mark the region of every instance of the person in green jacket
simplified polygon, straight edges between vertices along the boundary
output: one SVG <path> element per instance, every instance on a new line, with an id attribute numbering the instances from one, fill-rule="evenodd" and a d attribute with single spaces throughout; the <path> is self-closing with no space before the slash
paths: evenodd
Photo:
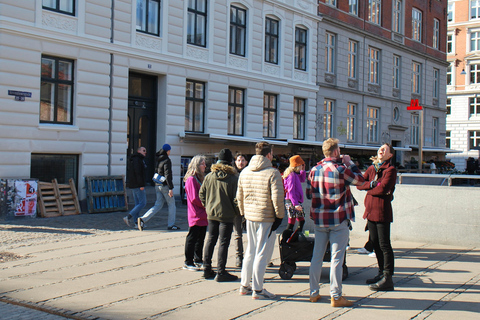
<path id="1" fill-rule="evenodd" d="M 205 178 L 199 192 L 199 197 L 207 212 L 208 226 L 208 237 L 204 252 L 204 278 L 209 279 L 215 278 L 216 282 L 236 281 L 238 277 L 227 272 L 225 269 L 227 261 L 228 252 L 235 216 L 239 215 L 239 211 L 235 199 L 237 190 L 238 176 L 236 169 L 232 166 L 233 158 L 232 152 L 228 149 L 222 149 L 219 153 L 217 163 L 211 166 L 211 171 Z M 219 238 L 217 273 L 212 270 L 212 258 L 215 246 Z"/>

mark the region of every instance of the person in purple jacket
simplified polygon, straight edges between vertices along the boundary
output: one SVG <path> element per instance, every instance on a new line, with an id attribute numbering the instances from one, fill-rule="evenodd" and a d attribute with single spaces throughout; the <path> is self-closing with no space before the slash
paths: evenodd
<path id="1" fill-rule="evenodd" d="M 190 162 L 186 173 L 184 177 L 185 186 L 185 190 L 187 197 L 187 201 L 189 230 L 186 238 L 185 247 L 185 263 L 183 269 L 191 271 L 200 271 L 203 264 L 203 249 L 208 223 L 206 211 L 199 197 L 199 191 L 204 178 L 204 175 L 206 167 L 205 157 L 197 154 Z"/>
<path id="2" fill-rule="evenodd" d="M 287 229 L 293 230 L 295 224 L 295 220 L 297 220 L 298 224 L 297 228 L 300 233 L 302 231 L 305 223 L 305 216 L 302 204 L 304 200 L 304 195 L 301 183 L 305 182 L 306 178 L 305 168 L 305 164 L 302 158 L 298 155 L 294 155 L 289 160 L 289 166 L 284 172 L 283 176 L 285 195 L 285 205 L 288 216 L 288 222 Z"/>

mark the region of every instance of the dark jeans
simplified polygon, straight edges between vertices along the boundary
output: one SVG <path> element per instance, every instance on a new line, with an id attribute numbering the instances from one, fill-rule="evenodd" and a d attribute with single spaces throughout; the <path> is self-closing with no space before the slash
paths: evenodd
<path id="1" fill-rule="evenodd" d="M 214 248 L 216 244 L 219 238 L 218 258 L 217 267 L 217 273 L 222 274 L 225 272 L 225 268 L 227 260 L 228 253 L 228 249 L 230 242 L 233 229 L 233 223 L 226 223 L 213 220 L 208 220 L 208 237 L 205 248 L 204 257 L 204 270 L 211 270 L 212 266 L 211 265 Z"/>
<path id="2" fill-rule="evenodd" d="M 390 240 L 390 222 L 376 222 L 368 221 L 369 236 L 369 240 L 373 243 L 373 247 L 375 252 L 379 269 L 379 272 L 384 272 L 388 274 L 393 276 L 394 272 L 394 255 Z"/>
<path id="3" fill-rule="evenodd" d="M 203 263 L 203 249 L 205 237 L 207 229 L 207 226 L 190 226 L 186 239 L 185 246 L 185 265 L 194 265 L 194 262 L 199 263 Z"/>

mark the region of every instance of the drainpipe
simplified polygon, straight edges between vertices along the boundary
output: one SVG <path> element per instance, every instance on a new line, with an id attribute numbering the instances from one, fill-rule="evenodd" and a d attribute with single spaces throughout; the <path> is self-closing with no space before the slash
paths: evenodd
<path id="1" fill-rule="evenodd" d="M 113 104 L 113 66 L 114 58 L 113 53 L 110 54 L 109 73 L 109 107 L 108 130 L 108 154 L 107 175 L 109 176 L 111 175 L 112 157 L 112 126 Z M 114 0 L 111 0 L 111 34 L 110 43 L 113 43 L 114 39 Z"/>

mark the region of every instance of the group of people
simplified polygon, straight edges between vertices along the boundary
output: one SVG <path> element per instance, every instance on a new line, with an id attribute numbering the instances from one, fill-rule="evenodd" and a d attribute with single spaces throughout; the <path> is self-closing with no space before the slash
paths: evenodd
<path id="1" fill-rule="evenodd" d="M 214 279 L 219 282 L 236 281 L 238 277 L 228 272 L 226 267 L 231 235 L 235 230 L 236 256 L 236 266 L 241 268 L 240 295 L 251 295 L 253 299 L 272 299 L 276 296 L 263 287 L 266 268 L 271 259 L 275 245 L 276 231 L 287 212 L 288 218 L 287 229 L 293 230 L 297 222 L 297 230 L 302 231 L 305 225 L 304 198 L 302 183 L 307 180 L 304 160 L 296 154 L 289 159 L 289 166 L 282 175 L 278 169 L 272 166 L 273 146 L 266 142 L 258 142 L 255 147 L 255 154 L 248 163 L 244 155 L 238 153 L 235 158 L 230 149 L 222 149 L 218 155 L 218 161 L 211 166 L 211 172 L 205 176 L 206 162 L 205 156 L 197 155 L 191 160 L 184 178 L 187 201 L 189 228 L 185 244 L 185 260 L 184 269 L 192 271 L 202 271 L 204 279 Z M 394 257 L 390 241 L 390 225 L 393 219 L 391 203 L 396 181 L 396 169 L 390 162 L 393 156 L 393 148 L 388 144 L 382 145 L 373 159 L 373 163 L 363 174 L 348 155 L 341 154 L 337 139 L 330 138 L 323 142 L 322 148 L 325 158 L 309 171 L 307 193 L 312 199 L 310 216 L 314 223 L 315 243 L 309 272 L 310 292 L 310 302 L 320 301 L 319 285 L 324 254 L 329 243 L 331 247 L 330 288 L 331 304 L 334 308 L 350 306 L 354 303 L 342 295 L 342 266 L 349 239 L 349 234 L 354 216 L 355 202 L 350 188 L 354 186 L 366 191 L 364 219 L 366 219 L 370 242 L 376 255 L 379 270 L 375 277 L 365 280 L 372 291 L 393 291 Z M 144 223 L 164 205 L 158 198 L 159 194 L 168 195 L 168 177 L 166 182 L 157 188 L 157 204 L 137 221 L 138 228 L 142 229 Z M 128 223 L 141 209 L 143 198 L 134 192 L 135 206 L 125 219 Z M 218 241 L 217 264 L 215 271 L 212 265 L 212 255 Z M 243 248 L 242 229 L 246 229 L 247 244 L 244 252 Z M 165 144 L 160 153 L 171 150 Z"/>

